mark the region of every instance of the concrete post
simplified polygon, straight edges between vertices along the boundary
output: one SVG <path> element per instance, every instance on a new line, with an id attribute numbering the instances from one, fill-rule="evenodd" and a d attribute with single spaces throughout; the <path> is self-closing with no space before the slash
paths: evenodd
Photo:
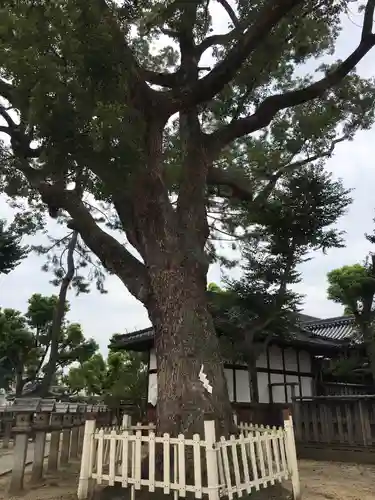
<path id="1" fill-rule="evenodd" d="M 78 490 L 77 494 L 78 500 L 85 500 L 89 497 L 89 493 L 90 481 L 92 472 L 93 460 L 93 446 L 94 436 L 96 425 L 96 420 L 87 420 L 85 426 L 83 447 L 82 454 L 80 474 L 79 481 Z"/>
<path id="2" fill-rule="evenodd" d="M 70 455 L 71 433 L 73 421 L 73 416 L 69 414 L 65 414 L 63 417 L 63 422 L 62 443 L 60 461 L 61 465 L 66 465 L 69 461 Z"/>
<path id="3" fill-rule="evenodd" d="M 284 427 L 286 438 L 285 445 L 286 443 L 286 452 L 287 456 L 288 468 L 291 478 L 293 494 L 293 500 L 301 500 L 301 491 L 299 474 L 297 457 L 295 441 L 293 423 L 292 417 L 289 410 L 284 410 L 283 414 L 284 420 Z"/>
<path id="4" fill-rule="evenodd" d="M 58 463 L 60 447 L 60 438 L 62 426 L 63 419 L 63 415 L 55 413 L 51 415 L 51 428 L 52 430 L 51 435 L 50 448 L 47 468 L 48 472 L 56 471 L 58 467 Z"/>
<path id="5" fill-rule="evenodd" d="M 204 421 L 204 431 L 206 446 L 206 456 L 207 478 L 207 484 L 209 489 L 208 498 L 210 500 L 219 500 L 219 486 L 218 471 L 217 452 L 215 448 L 216 439 L 215 426 L 215 421 Z"/>
<path id="6" fill-rule="evenodd" d="M 36 432 L 34 451 L 33 468 L 32 466 L 31 482 L 35 483 L 40 481 L 43 476 L 43 469 L 45 454 L 46 436 L 50 421 L 50 413 L 40 413 L 36 415 L 34 421 L 34 428 Z"/>
<path id="7" fill-rule="evenodd" d="M 24 476 L 26 461 L 29 435 L 31 431 L 31 424 L 33 413 L 29 412 L 30 413 L 20 413 L 16 415 L 16 427 L 12 430 L 15 434 L 15 444 L 13 454 L 13 461 L 12 474 L 9 489 L 9 495 L 19 495 L 23 489 Z"/>

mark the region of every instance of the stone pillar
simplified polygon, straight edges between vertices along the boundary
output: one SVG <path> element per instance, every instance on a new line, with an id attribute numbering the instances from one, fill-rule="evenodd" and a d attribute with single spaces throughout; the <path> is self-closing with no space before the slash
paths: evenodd
<path id="1" fill-rule="evenodd" d="M 27 454 L 29 435 L 31 431 L 31 425 L 33 414 L 32 412 L 24 413 L 19 412 L 16 416 L 16 425 L 13 431 L 15 434 L 15 444 L 13 454 L 13 461 L 12 474 L 9 489 L 9 495 L 19 495 L 23 489 L 24 476 Z"/>
<path id="2" fill-rule="evenodd" d="M 48 464 L 47 468 L 48 472 L 56 471 L 58 466 L 58 462 L 60 446 L 60 438 L 63 421 L 63 415 L 55 413 L 51 415 L 51 437 L 49 455 L 48 460 Z"/>
<path id="3" fill-rule="evenodd" d="M 46 436 L 50 421 L 50 413 L 40 413 L 35 415 L 34 422 L 34 429 L 36 433 L 34 449 L 34 457 L 31 478 L 31 482 L 35 483 L 40 481 L 43 476 L 43 470 L 45 455 Z"/>
<path id="4" fill-rule="evenodd" d="M 66 465 L 69 461 L 70 454 L 71 434 L 73 420 L 73 416 L 69 414 L 65 414 L 63 417 L 63 422 L 62 443 L 60 461 L 61 465 Z"/>
<path id="5" fill-rule="evenodd" d="M 2 448 L 4 449 L 8 449 L 12 432 L 13 418 L 13 414 L 4 412 L 3 417 L 4 415 L 4 421 L 3 419 L 4 425 L 4 430 L 3 443 Z"/>
<path id="6" fill-rule="evenodd" d="M 81 422 L 81 418 L 80 414 L 75 414 L 73 418 L 73 427 L 71 433 L 71 442 L 70 457 L 74 459 L 78 458 L 79 437 L 79 433 Z"/>

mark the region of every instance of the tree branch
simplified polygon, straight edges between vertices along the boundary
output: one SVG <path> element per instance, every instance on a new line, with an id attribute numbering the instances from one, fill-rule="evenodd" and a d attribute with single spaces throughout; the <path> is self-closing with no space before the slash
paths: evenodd
<path id="1" fill-rule="evenodd" d="M 269 34 L 272 29 L 294 8 L 305 0 L 268 0 L 258 16 L 258 20 L 244 33 L 240 35 L 240 39 L 229 52 L 227 56 L 215 66 L 211 72 L 200 80 L 195 86 L 184 90 L 183 94 L 175 98 L 176 109 L 185 109 L 209 100 L 221 91 L 234 77 L 244 62 L 249 56 Z"/>
<path id="2" fill-rule="evenodd" d="M 211 150 L 215 152 L 215 157 L 228 144 L 237 138 L 251 133 L 269 125 L 271 121 L 278 112 L 283 109 L 296 106 L 317 98 L 322 97 L 327 90 L 339 84 L 343 79 L 375 45 L 375 36 L 371 31 L 373 21 L 375 5 L 375 0 L 368 0 L 366 7 L 362 32 L 360 42 L 356 49 L 342 62 L 333 69 L 327 73 L 325 77 L 304 88 L 290 91 L 268 97 L 262 102 L 254 114 L 234 121 L 208 136 Z"/>
<path id="3" fill-rule="evenodd" d="M 226 11 L 230 18 L 234 26 L 234 27 L 238 28 L 240 26 L 240 22 L 231 6 L 227 1 L 228 0 L 217 0 L 222 6 Z"/>
<path id="4" fill-rule="evenodd" d="M 216 186 L 224 186 L 231 189 L 231 193 L 228 193 L 226 196 L 222 194 L 223 197 L 232 197 L 244 201 L 260 201 L 261 198 L 266 199 L 270 195 L 278 180 L 288 171 L 293 171 L 301 167 L 324 157 L 330 157 L 332 154 L 336 145 L 348 138 L 346 134 L 332 141 L 330 147 L 325 151 L 285 165 L 281 166 L 278 170 L 270 179 L 264 188 L 254 197 L 255 193 L 253 188 L 253 184 L 247 179 L 243 177 L 239 177 L 229 170 L 224 170 L 217 167 L 211 167 L 207 179 L 207 183 Z"/>
<path id="5" fill-rule="evenodd" d="M 57 206 L 67 211 L 72 218 L 70 228 L 79 232 L 86 245 L 98 256 L 104 266 L 110 271 L 118 275 L 130 292 L 139 300 L 144 302 L 148 295 L 148 281 L 146 271 L 144 265 L 137 259 L 122 245 L 113 237 L 101 229 L 96 223 L 89 211 L 84 204 L 74 192 L 70 190 L 61 190 L 52 185 L 45 182 L 38 182 L 36 186 L 41 195 L 43 202 L 49 205 Z"/>

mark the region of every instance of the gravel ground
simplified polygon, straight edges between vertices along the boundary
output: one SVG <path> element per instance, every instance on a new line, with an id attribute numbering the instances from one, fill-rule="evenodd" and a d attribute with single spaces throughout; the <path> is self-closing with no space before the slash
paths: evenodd
<path id="1" fill-rule="evenodd" d="M 302 500 L 375 500 L 375 466 L 366 466 L 323 462 L 307 461 L 303 460 L 299 462 L 302 490 Z M 22 498 L 26 500 L 72 500 L 76 498 L 79 464 L 71 464 L 68 469 L 59 472 L 58 477 L 50 476 L 38 487 L 31 488 L 27 486 L 28 477 L 26 477 L 26 491 Z M 250 500 L 290 500 L 290 493 L 277 488 L 276 490 L 268 489 L 252 495 Z M 0 478 L 0 500 L 9 500 L 9 496 L 5 494 L 9 478 Z M 151 496 L 145 491 L 141 494 L 136 492 L 135 499 L 142 500 Z M 114 499 L 114 495 L 108 495 L 108 490 L 106 495 L 94 495 L 98 498 Z M 116 497 L 125 500 L 130 497 L 122 490 L 120 497 L 117 492 Z M 158 495 L 156 500 L 166 498 L 162 495 Z"/>

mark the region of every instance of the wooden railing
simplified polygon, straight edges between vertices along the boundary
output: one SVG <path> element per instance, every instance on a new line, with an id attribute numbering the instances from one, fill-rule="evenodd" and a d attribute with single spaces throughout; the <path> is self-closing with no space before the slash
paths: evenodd
<path id="1" fill-rule="evenodd" d="M 133 499 L 135 490 L 146 488 L 151 492 L 160 489 L 166 494 L 173 492 L 176 500 L 178 496 L 186 496 L 187 492 L 198 498 L 205 496 L 210 500 L 218 500 L 220 496 L 228 496 L 230 500 L 234 494 L 242 496 L 244 492 L 250 493 L 286 479 L 292 479 L 294 499 L 300 499 L 300 489 L 292 420 L 288 414 L 282 428 L 271 428 L 240 424 L 240 434 L 227 439 L 222 437 L 217 440 L 214 421 L 205 421 L 203 440 L 198 433 L 188 438 L 181 434 L 172 438 L 168 433 L 158 437 L 152 425 L 131 426 L 129 420 L 122 427 L 108 429 L 97 427 L 94 420 L 86 421 L 78 494 L 78 499 L 83 500 L 89 498 L 90 482 L 109 485 L 120 484 L 125 488 L 131 487 Z M 193 474 L 188 474 L 191 469 L 187 460 L 192 460 Z"/>
<path id="2" fill-rule="evenodd" d="M 293 407 L 296 441 L 303 443 L 342 444 L 353 446 L 370 447 L 375 446 L 375 396 L 359 396 L 341 396 L 306 398 L 295 398 Z"/>

